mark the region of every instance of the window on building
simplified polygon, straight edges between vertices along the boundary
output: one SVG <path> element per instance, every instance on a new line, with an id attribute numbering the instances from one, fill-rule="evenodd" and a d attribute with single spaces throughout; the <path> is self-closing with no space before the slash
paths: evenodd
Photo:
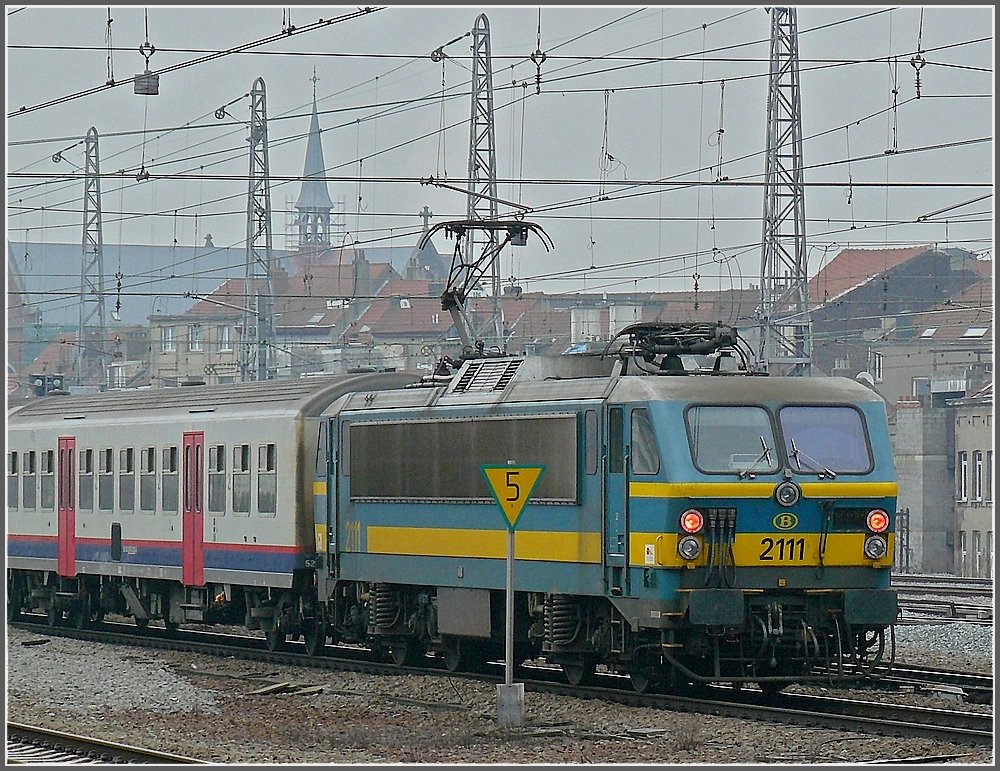
<path id="1" fill-rule="evenodd" d="M 967 532 L 963 530 L 959 535 L 959 549 L 958 560 L 960 575 L 964 576 L 968 576 L 967 551 Z"/>
<path id="2" fill-rule="evenodd" d="M 973 452 L 973 468 L 972 491 L 972 500 L 979 501 L 983 501 L 983 456 L 981 451 L 977 450 Z"/>
<path id="3" fill-rule="evenodd" d="M 171 326 L 165 326 L 161 328 L 161 351 L 165 353 L 172 352 L 176 349 L 176 345 L 174 337 L 174 328 Z"/>
<path id="4" fill-rule="evenodd" d="M 876 382 L 882 382 L 883 378 L 883 354 L 878 352 L 872 352 L 871 369 L 871 374 Z"/>
<path id="5" fill-rule="evenodd" d="M 985 577 L 993 578 L 993 531 L 987 531 L 987 541 L 985 557 Z"/>
<path id="6" fill-rule="evenodd" d="M 989 330 L 987 327 L 970 327 L 962 334 L 962 338 L 983 338 Z"/>
<path id="7" fill-rule="evenodd" d="M 956 475 L 956 500 L 965 502 L 968 498 L 968 463 L 967 452 L 961 451 L 957 454 Z"/>
<path id="8" fill-rule="evenodd" d="M 973 561 L 972 568 L 973 570 L 972 577 L 981 577 L 982 557 L 982 552 L 981 531 L 973 531 Z"/>
<path id="9" fill-rule="evenodd" d="M 233 349 L 231 338 L 231 327 L 228 325 L 220 325 L 218 328 L 218 337 L 219 351 L 232 351 Z"/>
<path id="10" fill-rule="evenodd" d="M 188 342 L 190 351 L 203 351 L 202 325 L 198 324 L 193 324 L 188 326 Z"/>
<path id="11" fill-rule="evenodd" d="M 929 327 L 924 329 L 920 336 L 922 338 L 928 338 L 933 337 L 937 330 L 937 327 Z"/>
<path id="12" fill-rule="evenodd" d="M 984 493 L 983 498 L 985 502 L 993 502 L 992 493 L 993 469 L 993 451 L 989 449 L 986 453 L 986 462 L 984 470 L 985 479 L 984 480 Z"/>

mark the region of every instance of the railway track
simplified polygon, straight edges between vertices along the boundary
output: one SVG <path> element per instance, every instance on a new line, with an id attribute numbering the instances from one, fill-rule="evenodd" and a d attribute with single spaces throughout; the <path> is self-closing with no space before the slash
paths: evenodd
<path id="1" fill-rule="evenodd" d="M 839 729 L 894 736 L 918 737 L 972 745 L 993 744 L 992 714 L 902 706 L 840 698 L 791 694 L 768 698 L 756 690 L 713 687 L 697 694 L 636 693 L 625 676 L 599 672 L 595 686 L 587 688 L 565 684 L 560 669 L 526 665 L 518 669 L 517 680 L 525 685 L 526 692 L 541 691 L 579 698 L 599 699 L 625 705 L 720 715 L 731 717 Z M 241 658 L 297 666 L 374 674 L 442 674 L 443 666 L 430 658 L 424 667 L 402 667 L 373 659 L 370 652 L 361 648 L 329 647 L 327 656 L 309 657 L 299 644 L 291 643 L 288 651 L 268 652 L 264 639 L 178 630 L 169 635 L 163 630 L 147 629 L 144 635 L 128 624 L 110 624 L 102 630 L 79 630 L 20 621 L 15 625 L 26 630 L 81 639 L 155 648 L 196 652 L 221 657 L 238 654 Z M 493 663 L 482 673 L 448 673 L 452 676 L 503 681 L 503 664 Z"/>
<path id="2" fill-rule="evenodd" d="M 58 731 L 10 722 L 6 723 L 6 763 L 31 765 L 68 764 L 76 765 L 133 764 L 203 764 L 205 761 Z"/>
<path id="3" fill-rule="evenodd" d="M 986 598 L 992 599 L 994 595 L 994 583 L 992 579 L 951 576 L 904 574 L 892 574 L 891 583 L 896 590 L 901 613 L 899 624 L 942 624 L 962 622 L 983 625 L 993 625 L 993 605 L 981 601 Z"/>

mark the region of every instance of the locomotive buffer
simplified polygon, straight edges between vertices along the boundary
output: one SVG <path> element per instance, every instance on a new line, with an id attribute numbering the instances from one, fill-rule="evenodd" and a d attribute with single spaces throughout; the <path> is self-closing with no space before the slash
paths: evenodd
<path id="1" fill-rule="evenodd" d="M 545 466 L 516 466 L 512 459 L 504 465 L 482 465 L 481 470 L 504 517 L 508 530 L 506 565 L 506 604 L 505 683 L 497 685 L 498 697 L 498 722 L 501 728 L 520 727 L 524 726 L 524 696 L 523 683 L 513 683 L 514 594 L 513 579 L 515 527 L 524 507 L 545 470 Z"/>

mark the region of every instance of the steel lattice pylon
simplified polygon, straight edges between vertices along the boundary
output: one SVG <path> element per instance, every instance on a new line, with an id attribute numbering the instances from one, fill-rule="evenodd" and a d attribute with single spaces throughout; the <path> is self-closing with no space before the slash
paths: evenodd
<path id="1" fill-rule="evenodd" d="M 241 377 L 243 381 L 273 379 L 275 374 L 270 353 L 274 342 L 272 307 L 272 241 L 265 84 L 262 78 L 257 78 L 250 93 L 251 103 L 249 174 L 246 238 L 246 261 L 241 348 Z"/>
<path id="2" fill-rule="evenodd" d="M 493 221 L 498 219 L 497 202 L 495 134 L 489 21 L 486 14 L 479 14 L 472 31 L 473 41 L 472 96 L 468 174 L 469 186 L 467 217 L 468 222 L 488 220 Z M 502 313 L 499 303 L 501 286 L 497 233 L 492 230 L 470 230 L 466 233 L 464 262 L 470 266 L 476 263 L 477 257 L 490 259 L 490 265 L 483 277 L 489 277 L 493 301 L 492 330 L 497 345 L 504 349 Z M 476 240 L 477 233 L 481 240 Z"/>
<path id="3" fill-rule="evenodd" d="M 103 352 L 106 341 L 106 324 L 104 294 L 103 246 L 98 135 L 96 128 L 91 126 L 85 140 L 85 183 L 81 273 L 76 360 L 77 382 L 82 384 L 91 371 L 92 362 L 96 359 L 99 369 L 98 382 L 103 385 L 106 381 L 106 356 Z"/>
<path id="4" fill-rule="evenodd" d="M 796 9 L 784 7 L 770 9 L 771 37 L 761 272 L 761 298 L 758 313 L 760 332 L 759 364 L 764 371 L 779 370 L 780 374 L 811 375 L 811 324 L 808 303 L 800 86 Z"/>

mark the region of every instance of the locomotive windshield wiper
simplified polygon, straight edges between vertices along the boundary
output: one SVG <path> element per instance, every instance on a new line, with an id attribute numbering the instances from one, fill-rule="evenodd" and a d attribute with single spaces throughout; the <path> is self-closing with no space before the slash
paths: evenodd
<path id="1" fill-rule="evenodd" d="M 790 440 L 791 451 L 790 456 L 797 466 L 797 470 L 805 469 L 828 475 L 832 478 L 836 478 L 836 473 L 813 458 L 797 448 L 795 441 L 792 437 Z M 802 463 L 800 456 L 806 459 L 808 465 Z"/>
<path id="2" fill-rule="evenodd" d="M 772 463 L 770 454 L 772 450 L 768 445 L 763 435 L 759 436 L 763 451 L 748 468 L 740 470 L 737 475 L 741 479 L 752 475 L 753 470 L 762 460 L 766 460 L 769 465 Z"/>

